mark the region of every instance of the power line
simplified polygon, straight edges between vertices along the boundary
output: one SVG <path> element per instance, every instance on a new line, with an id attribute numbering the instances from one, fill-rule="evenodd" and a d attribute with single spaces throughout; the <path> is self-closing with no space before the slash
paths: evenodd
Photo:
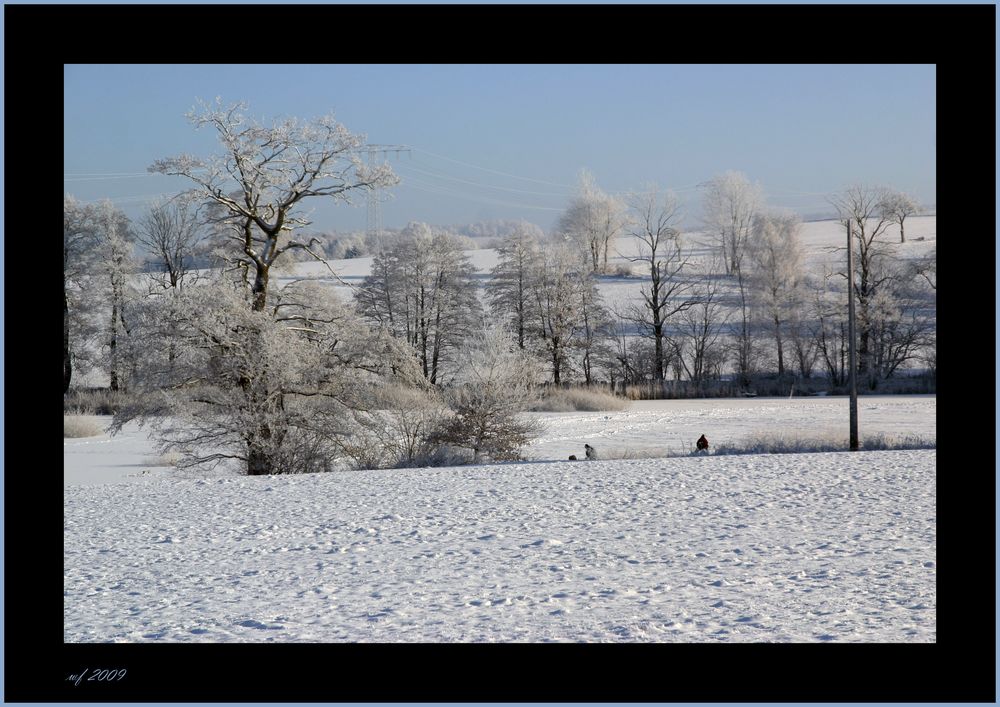
<path id="1" fill-rule="evenodd" d="M 410 165 L 401 164 L 400 166 L 424 175 L 448 180 L 485 188 L 505 191 L 543 196 L 556 196 L 565 197 L 572 196 L 572 194 L 563 192 L 540 192 L 529 190 L 525 190 L 486 184 L 449 176 L 438 173 L 424 171 Z"/>
<path id="2" fill-rule="evenodd" d="M 479 166 L 437 154 L 418 148 L 412 148 L 415 150 L 434 157 L 488 172 L 517 179 L 566 188 L 574 189 L 574 186 L 520 176 Z"/>
<path id="3" fill-rule="evenodd" d="M 455 197 L 469 200 L 521 208 L 540 210 L 557 211 L 562 211 L 562 208 L 550 207 L 503 201 L 479 195 L 470 195 L 455 191 L 449 188 L 427 183 L 413 178 L 408 178 L 407 180 L 400 182 L 400 186 L 410 186 L 421 191 L 438 195 Z"/>

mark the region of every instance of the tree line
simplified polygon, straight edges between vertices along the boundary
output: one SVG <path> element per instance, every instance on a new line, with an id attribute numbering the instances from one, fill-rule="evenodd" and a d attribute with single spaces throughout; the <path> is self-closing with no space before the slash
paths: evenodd
<path id="1" fill-rule="evenodd" d="M 236 461 L 250 474 L 329 470 L 333 459 L 349 459 L 359 466 L 387 466 L 448 461 L 515 458 L 532 433 L 532 423 L 519 416 L 540 383 L 609 383 L 613 389 L 644 382 L 664 392 L 678 382 L 703 387 L 731 372 L 746 389 L 761 370 L 808 379 L 822 371 L 835 386 L 846 378 L 846 278 L 840 270 L 806 273 L 796 216 L 764 208 L 759 188 L 739 173 L 725 173 L 708 182 L 703 206 L 713 259 L 695 258 L 693 238 L 681 231 L 677 196 L 652 185 L 626 197 L 606 194 L 586 172 L 551 235 L 526 222 L 505 225 L 496 267 L 482 280 L 465 253 L 469 242 L 448 230 L 413 222 L 392 237 L 364 244 L 373 259 L 370 274 L 346 302 L 321 282 L 297 280 L 278 288 L 271 279 L 277 268 L 304 257 L 323 261 L 322 240 L 301 235 L 309 224 L 302 205 L 315 197 L 342 201 L 398 182 L 388 166 L 366 165 L 358 158 L 365 141 L 328 116 L 308 123 L 289 118 L 268 126 L 245 115 L 245 105 L 216 102 L 189 113 L 192 124 L 214 128 L 222 149 L 206 159 L 182 156 L 156 161 L 150 171 L 187 177 L 193 188 L 173 199 L 155 204 L 133 224 L 109 202 L 86 204 L 64 197 L 64 392 L 76 374 L 97 367 L 107 372 L 111 388 L 130 392 L 114 426 L 137 420 L 154 428 L 163 450 L 180 452 L 188 465 Z M 842 221 L 854 223 L 859 321 L 859 372 L 872 388 L 921 354 L 933 364 L 934 257 L 915 262 L 899 259 L 885 233 L 917 211 L 911 199 L 889 189 L 857 186 L 846 189 L 835 202 Z M 635 283 L 640 297 L 629 303 L 605 303 L 599 283 L 618 277 Z M 611 261 L 623 236 L 639 245 L 624 267 Z M 140 276 L 134 250 L 138 243 L 155 265 Z M 209 270 L 195 267 L 209 260 L 217 265 Z"/>

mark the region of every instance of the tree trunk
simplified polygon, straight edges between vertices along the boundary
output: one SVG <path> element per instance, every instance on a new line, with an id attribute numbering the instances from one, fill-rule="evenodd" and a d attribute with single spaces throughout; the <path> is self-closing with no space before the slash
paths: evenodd
<path id="1" fill-rule="evenodd" d="M 252 290 L 254 297 L 252 308 L 255 311 L 259 312 L 264 310 L 266 306 L 267 290 L 269 278 L 269 266 L 258 263 Z"/>
<path id="2" fill-rule="evenodd" d="M 654 323 L 655 359 L 655 367 L 654 374 L 655 380 L 660 381 L 664 380 L 664 370 L 662 334 L 663 327 L 662 323 Z"/>
<path id="3" fill-rule="evenodd" d="M 903 220 L 900 220 L 899 224 L 900 226 L 901 243 L 905 243 L 905 235 L 903 223 Z"/>
<path id="4" fill-rule="evenodd" d="M 247 462 L 247 475 L 270 475 L 272 472 L 272 463 L 268 454 L 262 449 L 254 445 L 249 448 Z"/>
<path id="5" fill-rule="evenodd" d="M 118 304 L 114 301 L 112 308 L 110 338 L 109 342 L 110 356 L 110 389 L 113 391 L 118 391 L 120 385 L 118 367 L 117 336 Z"/>
<path id="6" fill-rule="evenodd" d="M 68 392 L 72 376 L 72 359 L 70 350 L 69 327 L 69 318 L 68 299 L 64 289 L 64 394 Z"/>
<path id="7" fill-rule="evenodd" d="M 775 333 L 778 361 L 778 373 L 779 377 L 784 375 L 783 348 L 783 343 L 780 330 L 780 320 L 776 316 L 774 320 L 775 326 Z"/>

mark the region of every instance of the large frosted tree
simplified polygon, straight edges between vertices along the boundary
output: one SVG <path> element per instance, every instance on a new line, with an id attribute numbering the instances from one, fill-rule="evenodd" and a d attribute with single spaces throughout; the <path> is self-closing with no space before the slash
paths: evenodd
<path id="1" fill-rule="evenodd" d="M 308 225 L 306 205 L 319 199 L 348 203 L 352 196 L 396 182 L 387 166 L 365 166 L 358 157 L 365 141 L 328 116 L 305 122 L 290 117 L 267 125 L 245 114 L 246 104 L 224 105 L 217 99 L 213 105 L 202 104 L 187 117 L 197 127 L 211 127 L 219 141 L 220 152 L 204 159 L 186 155 L 155 161 L 149 171 L 186 177 L 194 185 L 188 196 L 213 207 L 213 220 L 219 237 L 216 254 L 243 274 L 239 278 L 225 277 L 212 287 L 193 287 L 178 304 L 176 323 L 182 343 L 171 366 L 164 363 L 165 355 L 152 355 L 160 335 L 155 308 L 143 320 L 151 354 L 141 362 L 141 395 L 115 419 L 117 427 L 134 417 L 160 424 L 167 419 L 179 422 L 160 439 L 195 462 L 236 458 L 251 475 L 326 469 L 333 439 L 345 429 L 336 424 L 343 410 L 359 405 L 356 382 L 368 375 L 380 375 L 381 360 L 394 371 L 402 371 L 406 364 L 383 349 L 385 343 L 337 306 L 336 300 L 300 286 L 272 293 L 270 270 L 287 252 L 298 248 L 310 253 L 315 240 L 297 239 L 295 231 Z"/>
<path id="2" fill-rule="evenodd" d="M 263 312 L 267 299 L 270 268 L 283 253 L 296 248 L 308 250 L 317 240 L 294 240 L 294 231 L 308 225 L 304 207 L 306 200 L 319 198 L 348 203 L 354 194 L 366 194 L 369 190 L 394 184 L 397 180 L 387 165 L 366 167 L 359 158 L 365 137 L 350 132 L 330 115 L 306 122 L 291 117 L 267 126 L 245 114 L 245 102 L 226 106 L 218 98 L 214 104 L 200 103 L 200 110 L 190 112 L 187 117 L 198 128 L 209 127 L 215 130 L 222 149 L 218 154 L 203 159 L 185 155 L 158 160 L 148 169 L 152 172 L 182 176 L 193 181 L 195 195 L 219 205 L 230 227 L 228 237 L 236 250 L 236 257 L 244 261 L 253 272 L 251 287 L 253 310 Z"/>

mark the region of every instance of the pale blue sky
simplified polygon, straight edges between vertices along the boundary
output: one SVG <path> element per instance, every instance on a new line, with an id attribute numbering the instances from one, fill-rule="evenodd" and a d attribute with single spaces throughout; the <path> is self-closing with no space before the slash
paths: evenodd
<path id="1" fill-rule="evenodd" d="M 252 114 L 269 120 L 278 116 L 315 117 L 332 111 L 349 130 L 366 134 L 370 142 L 410 145 L 413 152 L 390 160 L 403 180 L 383 207 L 383 225 L 396 228 L 413 219 L 438 224 L 457 224 L 497 218 L 523 218 L 549 229 L 563 207 L 582 167 L 591 170 L 602 188 L 619 193 L 653 182 L 677 189 L 691 221 L 697 219 L 700 183 L 727 169 L 740 170 L 764 186 L 770 204 L 809 214 L 829 210 L 825 196 L 853 181 L 887 184 L 910 193 L 926 205 L 935 203 L 935 68 L 931 65 L 68 65 L 65 69 L 64 190 L 86 201 L 109 197 L 133 216 L 153 197 L 182 190 L 183 180 L 143 174 L 155 159 L 187 152 L 204 156 L 217 150 L 214 134 L 195 130 L 183 116 L 200 99 L 248 100 Z M 366 212 L 362 201 L 356 208 L 313 203 L 315 230 L 364 229 Z"/>

